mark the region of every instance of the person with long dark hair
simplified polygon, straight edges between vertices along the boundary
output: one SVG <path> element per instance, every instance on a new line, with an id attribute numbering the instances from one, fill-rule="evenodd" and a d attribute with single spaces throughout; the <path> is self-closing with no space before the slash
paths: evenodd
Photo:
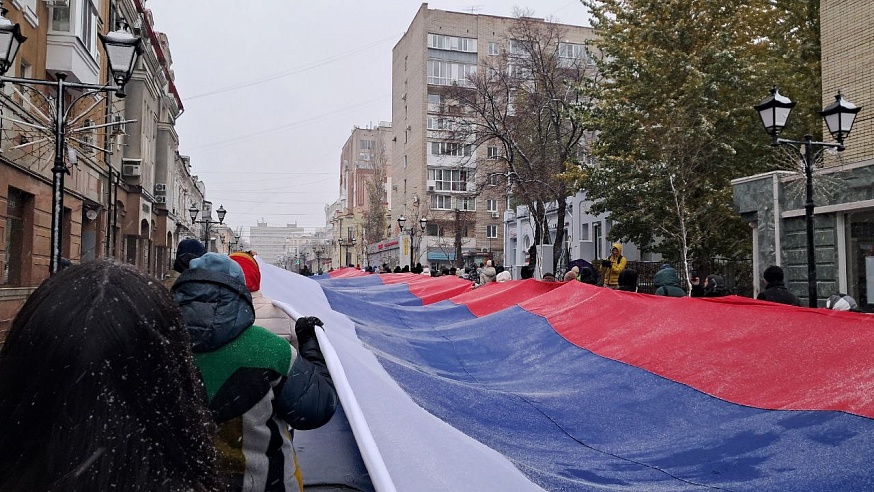
<path id="1" fill-rule="evenodd" d="M 0 491 L 207 491 L 219 489 L 213 436 L 215 428 L 206 406 L 205 392 L 193 363 L 189 337 L 181 314 L 169 291 L 132 267 L 107 260 L 96 260 L 67 268 L 46 280 L 28 299 L 14 319 L 0 354 Z"/>

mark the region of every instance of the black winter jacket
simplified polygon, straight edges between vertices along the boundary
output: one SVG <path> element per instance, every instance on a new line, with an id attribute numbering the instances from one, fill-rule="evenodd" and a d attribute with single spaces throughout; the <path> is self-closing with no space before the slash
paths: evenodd
<path id="1" fill-rule="evenodd" d="M 764 290 L 758 294 L 757 299 L 762 300 L 796 306 L 801 306 L 799 298 L 786 288 L 783 281 L 769 283 Z"/>

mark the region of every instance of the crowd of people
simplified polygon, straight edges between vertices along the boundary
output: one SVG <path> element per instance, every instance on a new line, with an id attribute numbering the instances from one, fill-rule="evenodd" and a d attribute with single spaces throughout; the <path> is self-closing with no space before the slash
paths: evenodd
<path id="1" fill-rule="evenodd" d="M 129 265 L 101 259 L 67 267 L 41 284 L 17 313 L 0 352 L 0 491 L 123 491 L 303 490 L 302 472 L 298 467 L 293 445 L 294 429 L 313 429 L 329 422 L 339 401 L 315 332 L 324 323 L 311 315 L 292 320 L 260 293 L 260 269 L 254 253 L 208 254 L 197 240 L 187 240 L 179 244 L 173 272 L 162 285 Z"/>
<path id="2" fill-rule="evenodd" d="M 119 490 L 131 491 L 302 490 L 303 482 L 293 446 L 294 429 L 314 429 L 330 421 L 339 401 L 315 333 L 323 321 L 309 315 L 293 320 L 260 292 L 261 272 L 254 251 L 229 254 L 208 253 L 198 240 L 180 242 L 172 271 L 162 285 L 128 265 L 104 259 L 68 266 L 38 287 L 15 316 L 0 353 L 0 492 L 25 490 L 66 491 Z M 610 256 L 594 265 L 581 260 L 562 277 L 565 282 L 576 281 L 637 293 L 638 274 L 627 266 L 620 244 L 614 244 Z M 419 264 L 407 271 L 427 275 L 462 275 L 480 286 L 510 279 L 511 273 L 489 261 L 459 273 L 449 268 L 434 273 Z M 798 306 L 800 299 L 785 287 L 783 269 L 772 265 L 763 272 L 765 287 L 757 299 Z M 665 263 L 654 276 L 655 296 L 686 297 L 675 268 Z M 729 294 L 724 277 L 713 274 L 691 280 L 691 297 L 721 297 Z M 855 300 L 843 293 L 828 298 L 827 309 L 857 311 Z M 541 274 L 544 282 L 558 281 L 551 272 Z M 523 269 L 523 278 L 533 276 L 534 268 Z M 372 273 L 389 273 L 387 264 Z"/>

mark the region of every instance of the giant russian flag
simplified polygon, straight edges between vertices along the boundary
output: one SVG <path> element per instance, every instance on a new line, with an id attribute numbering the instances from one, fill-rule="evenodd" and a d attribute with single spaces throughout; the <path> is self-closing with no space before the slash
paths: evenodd
<path id="1" fill-rule="evenodd" d="M 351 269 L 309 279 L 262 263 L 262 291 L 291 313 L 318 316 L 326 323 L 321 340 L 355 436 L 377 491 L 704 491 L 874 491 L 874 316 L 786 306 L 735 297 L 712 299 L 668 298 L 614 291 L 575 282 L 555 284 L 526 279 L 474 288 L 459 278 L 400 274 L 366 275 Z"/>

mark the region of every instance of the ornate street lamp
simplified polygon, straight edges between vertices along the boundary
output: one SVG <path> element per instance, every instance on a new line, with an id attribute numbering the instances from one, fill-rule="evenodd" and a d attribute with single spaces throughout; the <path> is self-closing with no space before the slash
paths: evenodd
<path id="1" fill-rule="evenodd" d="M 408 230 L 410 237 L 410 269 L 412 270 L 414 263 L 414 241 L 416 234 L 414 226 L 411 226 Z M 401 215 L 397 220 L 398 225 L 401 232 L 405 232 L 404 226 L 407 220 L 405 216 Z M 421 230 L 423 234 L 427 225 L 427 218 L 421 217 L 419 220 L 420 231 Z M 420 243 L 421 246 L 421 240 Z"/>
<path id="2" fill-rule="evenodd" d="M 109 68 L 113 80 L 118 87 L 116 95 L 121 98 L 125 98 L 124 87 L 130 78 L 135 67 L 137 61 L 143 50 L 139 37 L 134 36 L 131 32 L 121 29 L 105 34 L 99 34 L 108 58 L 109 64 Z"/>
<path id="3" fill-rule="evenodd" d="M 808 299 L 810 307 L 817 307 L 817 277 L 815 261 L 813 171 L 815 164 L 814 147 L 823 147 L 834 148 L 839 151 L 844 151 L 843 141 L 850 133 L 857 114 L 861 109 L 843 98 L 839 91 L 836 97 L 836 101 L 820 112 L 830 132 L 838 143 L 818 142 L 813 140 L 811 135 L 805 135 L 803 140 L 799 141 L 783 139 L 779 137 L 793 108 L 796 103 L 784 96 L 780 95 L 776 87 L 773 87 L 770 96 L 754 107 L 759 114 L 766 132 L 772 137 L 772 146 L 787 145 L 796 150 L 803 160 L 806 180 L 806 199 L 805 208 L 808 276 Z"/>
<path id="4" fill-rule="evenodd" d="M 0 1 L 0 88 L 7 82 L 27 86 L 45 86 L 54 87 L 55 97 L 47 100 L 52 118 L 51 126 L 33 125 L 34 127 L 53 134 L 55 145 L 52 188 L 52 212 L 49 273 L 57 273 L 61 257 L 61 242 L 63 222 L 63 212 L 64 178 L 68 171 L 65 161 L 66 147 L 66 129 L 69 110 L 82 98 L 103 92 L 114 92 L 120 97 L 124 97 L 123 87 L 129 81 L 142 49 L 140 38 L 122 30 L 114 31 L 106 35 L 100 35 L 115 86 L 67 82 L 65 72 L 55 73 L 56 81 L 13 77 L 6 77 L 5 73 L 13 65 L 20 46 L 28 39 L 21 34 L 19 24 L 14 24 L 4 17 L 5 12 Z M 75 89 L 77 94 L 71 99 L 67 93 L 68 89 Z"/>
<path id="5" fill-rule="evenodd" d="M 5 74 L 10 67 L 16 56 L 21 44 L 26 41 L 27 38 L 21 34 L 20 25 L 16 23 L 14 24 L 8 19 L 5 18 L 6 10 L 2 8 L 2 2 L 0 2 L 0 75 Z"/>
<path id="6" fill-rule="evenodd" d="M 209 251 L 209 234 L 210 226 L 214 224 L 222 224 L 227 212 L 221 204 L 219 208 L 216 212 L 219 219 L 218 221 L 212 221 L 210 217 L 204 216 L 202 220 L 198 221 L 196 216 L 200 213 L 200 209 L 197 206 L 192 204 L 192 205 L 188 210 L 192 223 L 203 224 L 203 240 L 205 248 Z M 240 236 L 234 236 L 238 238 Z"/>

